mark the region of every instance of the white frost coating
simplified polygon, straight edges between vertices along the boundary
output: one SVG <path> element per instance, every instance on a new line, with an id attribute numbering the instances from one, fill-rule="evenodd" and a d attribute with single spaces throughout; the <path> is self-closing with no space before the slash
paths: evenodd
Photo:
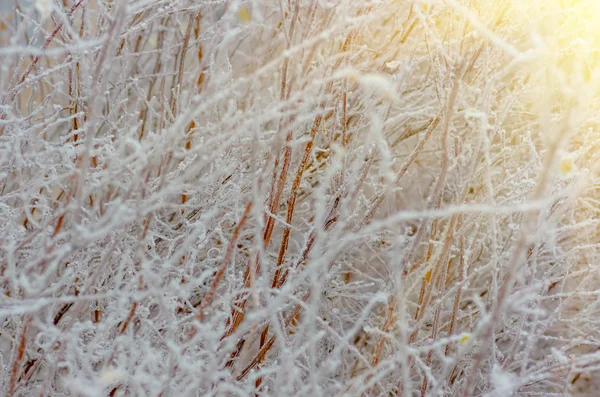
<path id="1" fill-rule="evenodd" d="M 42 20 L 44 20 L 49 17 L 52 11 L 52 5 L 51 0 L 35 0 L 35 8 L 40 14 Z"/>
<path id="2" fill-rule="evenodd" d="M 506 372 L 499 367 L 495 367 L 492 371 L 491 381 L 493 389 L 493 391 L 491 395 L 499 397 L 512 395 L 518 389 L 518 385 L 514 375 Z"/>
<path id="3" fill-rule="evenodd" d="M 600 232 L 598 100 L 600 90 L 597 27 L 600 23 L 600 3 L 580 1 L 357 1 L 33 0 L 0 0 L 0 377 L 0 396 L 94 397 L 317 396 L 590 396 L 598 390 Z"/>

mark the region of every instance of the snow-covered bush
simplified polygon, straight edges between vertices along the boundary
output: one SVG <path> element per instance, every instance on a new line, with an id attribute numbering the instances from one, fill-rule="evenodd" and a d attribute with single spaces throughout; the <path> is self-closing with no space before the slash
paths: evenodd
<path id="1" fill-rule="evenodd" d="M 600 242 L 598 156 L 600 4 L 593 0 L 428 0 L 231 0 L 0 0 L 0 387 L 2 396 L 424 396 L 595 395 L 600 364 L 599 291 Z"/>

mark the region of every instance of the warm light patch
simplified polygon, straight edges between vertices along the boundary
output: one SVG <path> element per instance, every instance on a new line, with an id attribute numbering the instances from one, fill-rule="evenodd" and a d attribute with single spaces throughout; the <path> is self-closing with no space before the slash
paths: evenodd
<path id="1" fill-rule="evenodd" d="M 249 22 L 251 19 L 248 9 L 246 7 L 242 6 L 239 10 L 238 13 L 239 19 L 243 22 Z"/>
<path id="2" fill-rule="evenodd" d="M 567 154 L 567 155 L 562 156 L 560 163 L 560 171 L 561 175 L 566 176 L 567 176 L 573 172 L 575 168 L 575 165 L 574 160 L 572 156 Z"/>

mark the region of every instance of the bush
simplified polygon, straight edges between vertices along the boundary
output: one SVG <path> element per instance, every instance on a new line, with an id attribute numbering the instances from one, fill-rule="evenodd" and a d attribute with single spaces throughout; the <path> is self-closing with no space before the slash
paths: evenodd
<path id="1" fill-rule="evenodd" d="M 5 0 L 0 11 L 0 298 L 1 387 L 5 396 L 426 396 L 591 395 L 598 386 L 598 236 L 598 57 L 600 5 L 591 1 L 502 1 L 317 0 L 200 2 L 188 0 Z"/>

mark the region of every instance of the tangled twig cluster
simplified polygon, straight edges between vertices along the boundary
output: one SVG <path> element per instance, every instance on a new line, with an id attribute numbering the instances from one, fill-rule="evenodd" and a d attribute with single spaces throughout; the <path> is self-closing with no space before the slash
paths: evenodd
<path id="1" fill-rule="evenodd" d="M 599 231 L 597 189 L 597 49 L 590 29 L 600 12 L 592 3 L 565 1 L 527 2 L 372 0 L 197 1 L 193 0 L 5 0 L 0 12 L 0 383 L 3 396 L 426 396 L 591 395 L 600 361 L 597 320 Z"/>

